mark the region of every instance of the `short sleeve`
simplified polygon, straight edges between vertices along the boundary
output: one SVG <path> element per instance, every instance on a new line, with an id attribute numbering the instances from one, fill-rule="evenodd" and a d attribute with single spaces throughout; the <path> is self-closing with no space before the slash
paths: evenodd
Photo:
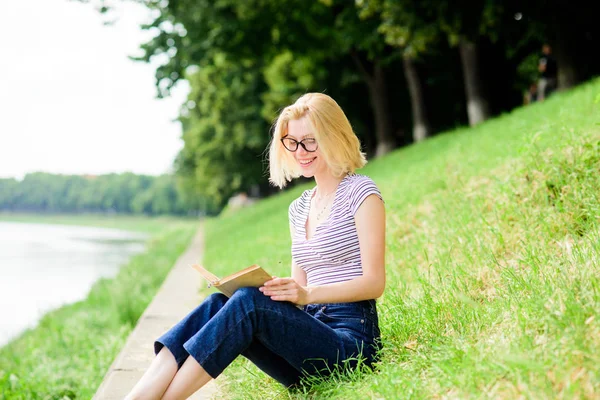
<path id="1" fill-rule="evenodd" d="M 367 197 L 373 194 L 377 196 L 383 201 L 382 195 L 374 182 L 370 178 L 365 176 L 361 176 L 355 181 L 351 190 L 350 197 L 350 210 L 353 217 Z"/>
<path id="2" fill-rule="evenodd" d="M 294 231 L 296 229 L 295 225 L 297 200 L 295 200 L 290 204 L 288 212 L 289 222 L 290 228 L 294 227 Z"/>

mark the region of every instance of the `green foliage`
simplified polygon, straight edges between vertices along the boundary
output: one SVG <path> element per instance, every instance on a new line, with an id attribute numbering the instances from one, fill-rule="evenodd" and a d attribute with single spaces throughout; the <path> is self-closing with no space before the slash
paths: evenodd
<path id="1" fill-rule="evenodd" d="M 426 112 L 432 130 L 455 126 L 467 119 L 458 53 L 447 48 L 462 43 L 472 45 L 479 55 L 479 68 L 474 64 L 466 70 L 472 76 L 477 70 L 481 73 L 480 96 L 494 94 L 487 100 L 493 112 L 500 113 L 521 104 L 523 90 L 531 83 L 533 55 L 546 39 L 560 44 L 559 70 L 570 72 L 570 76 L 592 77 L 600 68 L 590 51 L 599 37 L 593 15 L 583 7 L 565 7 L 559 0 L 526 2 L 486 0 L 482 2 L 425 0 L 326 0 L 316 1 L 294 0 L 172 0 L 129 0 L 144 4 L 152 13 L 152 21 L 142 27 L 154 33 L 151 40 L 141 46 L 143 54 L 135 59 L 147 62 L 161 59 L 155 74 L 158 96 L 166 96 L 178 79 L 187 79 L 194 90 L 182 111 L 185 147 L 176 162 L 180 195 L 188 209 L 219 210 L 231 194 L 252 188 L 253 194 L 268 195 L 274 190 L 268 187 L 262 154 L 269 139 L 268 128 L 280 109 L 307 91 L 328 92 L 345 109 L 369 155 L 382 143 L 410 144 L 411 116 L 409 95 L 403 73 L 402 56 L 416 66 L 423 89 L 412 94 Z M 93 3 L 105 14 L 118 5 L 106 0 L 79 0 Z M 152 210 L 148 194 L 136 201 L 135 210 Z M 240 144 L 241 130 L 250 143 Z M 196 105 L 208 103 L 210 110 Z"/>
<path id="2" fill-rule="evenodd" d="M 387 47 L 382 35 L 379 31 L 379 19 L 373 16 L 366 15 L 361 18 L 359 17 L 357 8 L 352 4 L 344 0 L 330 1 L 333 17 L 331 28 L 331 33 L 333 40 L 329 42 L 335 46 L 327 50 L 333 56 L 342 56 L 359 52 L 365 55 L 369 61 L 379 60 L 386 63 L 399 57 Z"/>
<path id="3" fill-rule="evenodd" d="M 114 279 L 102 279 L 95 284 L 86 300 L 62 307 L 45 315 L 37 327 L 27 331 L 19 337 L 0 349 L 0 399 L 91 399 L 100 384 L 110 365 L 124 344 L 126 339 L 174 263 L 188 245 L 197 228 L 197 222 L 161 218 L 159 225 L 152 220 L 114 219 L 112 225 L 130 229 L 135 226 L 139 230 L 153 232 L 148 242 L 146 252 L 133 257 Z M 89 224 L 105 224 L 105 220 L 90 220 L 82 221 Z M 78 222 L 68 218 L 67 222 Z"/>
<path id="4" fill-rule="evenodd" d="M 384 35 L 386 43 L 394 47 L 399 48 L 405 57 L 416 58 L 420 55 L 432 52 L 440 35 L 439 25 L 435 23 L 434 17 L 435 9 L 426 2 L 383 0 L 362 0 L 357 2 L 360 18 L 367 18 L 377 15 L 380 20 L 379 31 Z"/>
<path id="5" fill-rule="evenodd" d="M 185 145 L 177 160 L 177 173 L 187 182 L 186 186 L 199 196 L 209 198 L 221 206 L 235 191 L 249 191 L 253 185 L 258 185 L 263 173 L 261 158 L 268 141 L 268 126 L 261 116 L 262 103 L 255 93 L 260 93 L 264 84 L 261 74 L 252 61 L 236 62 L 229 60 L 225 54 L 218 54 L 211 62 L 190 76 L 191 90 L 188 105 L 181 119 L 184 130 L 183 138 Z"/>
<path id="6" fill-rule="evenodd" d="M 157 85 L 160 95 L 167 94 L 169 89 L 179 78 L 187 77 L 192 88 L 187 104 L 182 108 L 181 119 L 184 129 L 183 138 L 185 146 L 176 160 L 177 173 L 186 198 L 205 198 L 217 207 L 222 207 L 231 195 L 240 191 L 264 192 L 268 186 L 263 164 L 264 152 L 269 140 L 269 125 L 273 117 L 264 117 L 285 104 L 276 102 L 289 99 L 292 94 L 277 81 L 276 71 L 267 72 L 274 92 L 268 92 L 264 71 L 272 61 L 276 69 L 278 53 L 288 48 L 298 49 L 307 53 L 312 43 L 311 38 L 322 36 L 322 31 L 332 31 L 326 24 L 317 24 L 321 17 L 329 18 L 328 10 L 323 4 L 300 1 L 254 1 L 243 2 L 224 0 L 218 2 L 181 0 L 170 2 L 150 2 L 147 6 L 158 11 L 156 19 L 144 28 L 157 30 L 158 34 L 141 48 L 146 52 L 140 59 L 147 61 L 158 53 L 168 60 L 157 70 Z M 300 73 L 306 77 L 317 68 L 311 66 L 304 71 L 296 67 L 293 80 Z M 308 66 L 316 60 L 304 56 Z M 302 84 L 313 84 L 305 79 Z"/>
<path id="7" fill-rule="evenodd" d="M 524 58 L 518 66 L 517 69 L 517 73 L 519 80 L 515 84 L 519 89 L 523 90 L 527 90 L 530 84 L 537 81 L 539 77 L 538 66 L 539 58 L 539 54 L 535 52 Z"/>
<path id="8" fill-rule="evenodd" d="M 560 93 L 545 101 L 486 122 L 474 129 L 460 129 L 393 153 L 370 163 L 363 171 L 376 181 L 386 201 L 387 223 L 387 245 L 386 260 L 388 283 L 385 295 L 378 301 L 384 344 L 382 359 L 375 372 L 359 372 L 335 377 L 290 393 L 242 358 L 226 372 L 226 394 L 233 398 L 425 398 L 534 397 L 595 398 L 600 390 L 597 353 L 600 346 L 599 293 L 600 237 L 600 134 L 598 124 L 600 80 L 595 81 L 568 93 Z M 205 261 L 223 275 L 244 265 L 259 263 L 277 276 L 288 276 L 290 265 L 287 205 L 309 186 L 304 185 L 235 213 L 209 222 L 207 229 Z"/>
<path id="9" fill-rule="evenodd" d="M 159 54 L 166 58 L 166 62 L 157 69 L 156 77 L 160 95 L 165 95 L 177 80 L 186 76 L 186 69 L 191 66 L 206 66 L 223 54 L 238 60 L 258 61 L 271 59 L 281 51 L 287 48 L 308 50 L 316 38 L 323 37 L 323 33 L 330 30 L 327 23 L 331 18 L 327 8 L 319 2 L 307 2 L 300 0 L 290 0 L 283 2 L 275 0 L 251 0 L 242 2 L 234 0 L 221 0 L 217 2 L 206 0 L 182 0 L 165 2 L 150 0 L 145 0 L 145 5 L 158 12 L 155 20 L 143 28 L 155 30 L 157 35 L 141 47 L 145 54 L 138 59 L 146 61 Z"/>
<path id="10" fill-rule="evenodd" d="M 208 211 L 208 208 L 198 207 L 198 204 L 190 203 L 183 197 L 174 176 L 166 175 L 155 177 L 130 173 L 101 175 L 97 176 L 59 175 L 44 173 L 34 173 L 26 175 L 22 181 L 11 179 L 0 179 L 0 211 L 23 212 L 78 213 L 99 212 L 154 215 L 171 214 L 180 215 L 199 211 Z"/>
<path id="11" fill-rule="evenodd" d="M 240 191 L 269 192 L 265 170 L 264 153 L 269 141 L 269 128 L 278 110 L 294 101 L 302 92 L 327 90 L 330 94 L 338 88 L 354 84 L 351 69 L 356 75 L 356 67 L 335 65 L 336 60 L 352 52 L 378 62 L 383 58 L 388 62 L 398 55 L 383 54 L 386 46 L 377 30 L 377 20 L 360 21 L 353 4 L 339 1 L 328 4 L 300 1 L 196 2 L 193 7 L 185 1 L 163 3 L 159 8 L 161 14 L 151 26 L 162 32 L 143 47 L 147 55 L 143 59 L 158 53 L 166 54 L 171 60 L 162 67 L 170 72 L 159 71 L 158 86 L 167 88 L 175 81 L 170 78 L 185 76 L 176 67 L 184 64 L 184 60 L 193 60 L 197 68 L 189 68 L 186 76 L 193 90 L 182 112 L 185 146 L 176 161 L 177 172 L 189 196 L 198 195 L 207 198 L 221 207 L 232 194 Z M 174 20 L 185 28 L 186 36 L 180 41 L 173 37 Z M 190 6 L 199 13 L 189 13 Z M 340 75 L 346 79 L 339 83 Z"/>
<path id="12" fill-rule="evenodd" d="M 316 56 L 310 56 L 296 55 L 289 51 L 285 51 L 273 58 L 269 65 L 264 68 L 264 78 L 269 90 L 262 93 L 262 100 L 263 104 L 262 115 L 266 121 L 273 121 L 276 117 L 282 106 L 292 104 L 298 97 L 314 88 L 318 88 L 322 82 L 326 80 L 329 74 L 324 65 L 322 60 L 316 60 Z"/>
<path id="13" fill-rule="evenodd" d="M 429 1 L 425 6 L 430 9 L 434 9 L 437 14 L 434 20 L 445 34 L 450 44 L 454 46 L 458 45 L 463 38 L 469 41 L 475 41 L 481 37 L 485 37 L 495 42 L 501 33 L 504 8 L 502 3 L 492 0 L 488 0 L 474 3 L 466 0 L 454 1 L 445 0 L 447 1 Z"/>

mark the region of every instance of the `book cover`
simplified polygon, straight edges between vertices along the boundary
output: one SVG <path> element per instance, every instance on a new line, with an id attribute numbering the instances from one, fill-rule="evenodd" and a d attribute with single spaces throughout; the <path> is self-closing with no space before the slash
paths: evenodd
<path id="1" fill-rule="evenodd" d="M 192 266 L 208 281 L 210 287 L 214 287 L 230 298 L 236 290 L 241 287 L 259 287 L 272 278 L 263 268 L 256 264 L 228 276 L 221 279 L 201 266 L 196 264 Z"/>

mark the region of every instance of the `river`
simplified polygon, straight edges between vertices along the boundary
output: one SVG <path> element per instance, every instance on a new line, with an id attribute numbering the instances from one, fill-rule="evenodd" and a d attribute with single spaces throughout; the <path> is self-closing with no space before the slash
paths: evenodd
<path id="1" fill-rule="evenodd" d="M 114 277 L 120 268 L 131 256 L 144 250 L 146 235 L 113 229 L 62 225 L 0 222 L 0 346 L 6 344 L 10 339 L 29 327 L 34 327 L 43 314 L 62 305 L 85 299 L 95 281 L 102 277 Z"/>

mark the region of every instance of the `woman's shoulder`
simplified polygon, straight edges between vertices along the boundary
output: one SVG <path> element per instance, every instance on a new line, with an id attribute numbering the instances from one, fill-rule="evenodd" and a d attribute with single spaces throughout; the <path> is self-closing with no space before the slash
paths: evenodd
<path id="1" fill-rule="evenodd" d="M 366 175 L 355 173 L 353 173 L 348 175 L 348 180 L 351 182 L 374 182 L 373 179 Z"/>
<path id="2" fill-rule="evenodd" d="M 371 195 L 375 195 L 383 200 L 382 196 L 375 182 L 369 176 L 358 174 L 348 175 L 346 195 L 346 201 L 353 216 L 355 214 L 360 206 L 367 197 Z"/>
<path id="3" fill-rule="evenodd" d="M 366 188 L 378 190 L 377 186 L 373 179 L 365 175 L 355 173 L 348 175 L 347 179 L 348 183 L 347 186 L 350 193 L 356 193 L 356 192 Z"/>

